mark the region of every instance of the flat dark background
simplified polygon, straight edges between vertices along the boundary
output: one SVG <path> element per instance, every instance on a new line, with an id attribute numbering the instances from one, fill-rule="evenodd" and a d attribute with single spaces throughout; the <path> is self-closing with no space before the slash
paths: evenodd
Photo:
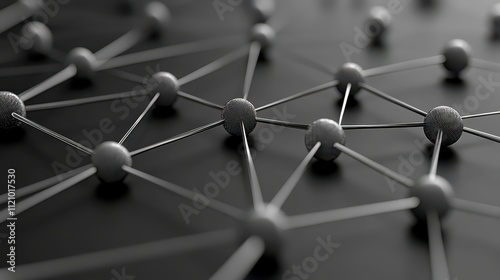
<path id="1" fill-rule="evenodd" d="M 235 226 L 235 222 L 211 210 L 205 210 L 188 225 L 184 223 L 177 206 L 187 201 L 130 175 L 125 181 L 129 191 L 115 199 L 106 199 L 97 191 L 103 188 L 96 177 L 87 180 L 19 216 L 17 231 L 18 264 L 35 262 Z M 407 211 L 296 230 L 287 233 L 284 269 L 312 255 L 318 237 L 332 236 L 333 241 L 342 244 L 337 250 L 309 279 L 429 279 L 431 275 L 427 244 L 412 234 L 413 218 Z M 349 1 L 312 0 L 308 1 L 279 1 L 278 14 L 289 18 L 288 24 L 279 35 L 269 63 L 258 64 L 249 99 L 256 107 L 331 80 L 332 76 L 304 66 L 282 53 L 288 48 L 334 70 L 346 61 L 338 47 L 341 42 L 353 43 L 355 25 L 362 27 L 368 11 L 374 5 L 387 5 L 387 1 Z M 469 41 L 476 57 L 499 62 L 500 44 L 489 39 L 488 13 L 495 1 L 431 1 L 429 5 L 415 0 L 402 2 L 403 12 L 395 16 L 384 47 L 367 47 L 352 59 L 365 68 L 436 55 L 450 39 L 461 38 Z M 408 195 L 399 185 L 392 191 L 385 178 L 346 156 L 341 156 L 333 165 L 324 165 L 313 162 L 284 206 L 284 211 L 291 215 L 397 199 Z M 201 187 L 210 181 L 209 172 L 224 170 L 228 160 L 243 161 L 235 149 L 238 144 L 221 127 L 133 158 L 134 167 L 187 188 Z M 444 223 L 446 248 L 452 279 L 498 279 L 500 275 L 500 225 L 498 221 L 462 213 L 452 213 Z M 119 13 L 116 7 L 120 1 L 72 0 L 49 23 L 55 38 L 55 48 L 65 52 L 80 46 L 95 51 L 134 27 L 141 17 L 139 13 L 127 16 Z M 500 206 L 499 144 L 465 134 L 446 154 L 440 162 L 438 173 L 452 184 L 458 197 Z M 470 69 L 459 84 L 446 82 L 446 74 L 440 66 L 370 78 L 367 83 L 427 111 L 438 105 L 462 104 L 479 83 L 479 76 L 488 78 L 489 72 Z M 252 23 L 246 5 L 238 7 L 221 22 L 210 1 L 195 1 L 185 4 L 172 2 L 173 23 L 168 36 L 162 41 L 142 43 L 128 52 L 219 36 L 247 33 Z M 78 275 L 70 279 L 112 279 L 111 270 L 125 268 L 138 279 L 206 279 L 218 269 L 236 248 L 236 243 L 207 250 L 139 263 L 118 265 Z M 55 161 L 65 163 L 66 150 L 64 144 L 23 125 L 24 134 L 14 142 L 4 135 L 0 147 L 1 169 L 17 168 L 18 188 L 55 175 L 50 165 Z M 148 103 L 143 101 L 123 122 L 110 108 L 111 101 L 72 108 L 30 113 L 29 118 L 72 139 L 84 140 L 83 130 L 95 129 L 102 118 L 109 117 L 118 128 L 104 139 L 118 141 Z M 255 163 L 266 201 L 272 198 L 306 154 L 303 131 L 287 129 L 274 135 L 273 141 L 257 152 Z M 220 112 L 180 99 L 175 105 L 175 113 L 166 117 L 148 115 L 125 143 L 131 151 L 219 119 Z M 415 140 L 427 142 L 421 128 L 347 132 L 347 146 L 397 171 L 401 157 L 407 158 L 416 149 Z M 220 104 L 241 96 L 246 60 L 242 59 L 228 67 L 184 87 L 185 91 Z M 358 106 L 348 109 L 344 123 L 357 124 L 421 121 L 421 117 L 361 91 Z M 91 88 L 73 89 L 68 81 L 29 101 L 32 104 L 127 91 L 135 85 L 100 72 Z M 339 93 L 333 89 L 286 104 L 287 112 L 297 115 L 293 121 L 307 123 L 323 117 L 339 120 Z M 157 67 L 181 77 L 233 50 L 229 48 L 137 65 L 123 69 L 141 76 L 147 75 L 146 66 Z M 231 178 L 230 186 L 223 190 L 218 199 L 246 210 L 251 204 L 246 175 Z M 48 74 L 0 79 L 0 89 L 19 93 L 48 78 Z M 498 116 L 466 121 L 466 125 L 499 135 Z M 487 100 L 481 102 L 475 113 L 495 111 L 500 108 L 499 89 Z M 1 59 L 8 59 L 14 55 L 6 32 L 0 39 Z M 410 177 L 416 179 L 429 170 L 430 162 L 428 156 Z M 16 55 L 15 61 L 4 66 L 33 64 L 21 55 Z M 250 136 L 258 143 L 258 133 L 265 125 L 260 124 Z M 275 117 L 270 109 L 258 114 L 264 117 Z M 6 266 L 5 253 L 1 253 L 0 266 Z M 7 252 L 5 238 L 0 245 L 1 252 Z"/>

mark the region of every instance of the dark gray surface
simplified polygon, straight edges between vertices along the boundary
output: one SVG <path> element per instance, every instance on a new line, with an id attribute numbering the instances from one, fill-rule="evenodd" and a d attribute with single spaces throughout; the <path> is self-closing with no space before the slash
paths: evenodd
<path id="1" fill-rule="evenodd" d="M 19 216 L 17 231 L 18 264 L 35 262 L 156 240 L 235 226 L 235 222 L 206 208 L 187 226 L 178 209 L 179 204 L 188 202 L 142 180 L 129 175 L 126 180 L 127 190 L 122 196 L 108 198 L 106 188 L 95 178 L 87 180 Z M 309 279 L 431 279 L 427 244 L 412 233 L 414 220 L 409 212 L 364 218 L 287 232 L 284 270 L 312 255 L 317 243 L 316 238 L 331 235 L 332 240 L 341 245 L 327 261 L 321 263 Z M 370 7 L 377 4 L 386 5 L 386 1 L 281 1 L 277 9 L 290 17 L 288 24 L 279 35 L 270 62 L 258 64 L 249 99 L 257 107 L 331 80 L 333 76 L 302 66 L 281 51 L 288 48 L 333 69 L 346 62 L 339 48 L 341 42 L 353 43 L 355 26 L 361 26 Z M 403 2 L 404 12 L 395 16 L 383 47 L 363 49 L 351 59 L 365 68 L 436 55 L 450 39 L 461 38 L 471 43 L 474 57 L 499 62 L 500 45 L 490 40 L 487 15 L 495 1 L 437 1 L 427 5 L 415 0 Z M 384 177 L 346 156 L 341 156 L 332 164 L 312 163 L 282 209 L 290 215 L 365 204 L 406 197 L 407 192 L 399 186 L 392 188 Z M 244 162 L 238 150 L 239 143 L 221 127 L 138 156 L 134 160 L 134 167 L 187 188 L 201 188 L 212 180 L 208 173 L 225 170 L 228 161 Z M 444 223 L 445 242 L 452 279 L 497 279 L 500 275 L 500 225 L 497 220 L 452 212 Z M 437 173 L 451 183 L 458 197 L 499 206 L 500 202 L 498 159 L 500 155 L 499 144 L 465 134 L 449 149 L 444 149 Z M 74 1 L 63 7 L 50 23 L 57 49 L 67 52 L 73 48 L 82 46 L 94 51 L 131 29 L 140 17 L 119 15 L 115 7 L 116 1 Z M 468 69 L 461 84 L 448 81 L 442 67 L 430 67 L 366 79 L 367 83 L 426 111 L 440 105 L 464 104 L 490 72 Z M 396 171 L 413 156 L 417 163 L 405 175 L 415 179 L 429 171 L 431 150 L 421 128 L 347 131 L 347 146 Z M 207 279 L 237 249 L 235 244 L 197 252 L 133 264 L 124 264 L 62 279 L 112 279 L 112 269 L 120 271 L 123 266 L 136 279 Z M 55 161 L 64 163 L 67 152 L 63 144 L 24 125 L 17 138 L 2 135 L 0 171 L 16 167 L 19 187 L 56 175 L 50 165 Z M 194 1 L 190 4 L 172 8 L 174 21 L 168 38 L 160 42 L 144 42 L 129 52 L 230 34 L 247 34 L 251 20 L 244 5 L 227 14 L 224 22 L 220 22 L 210 1 Z M 304 143 L 304 131 L 289 129 L 274 133 L 270 144 L 266 140 L 265 124 L 258 124 L 251 136 L 256 151 L 255 164 L 266 202 L 271 199 L 307 153 Z M 114 113 L 109 102 L 28 114 L 29 118 L 72 139 L 85 140 L 83 131 L 97 128 L 103 118 L 110 118 L 117 128 L 103 139 L 118 141 L 147 105 L 147 100 L 134 108 L 126 119 L 119 119 L 124 112 Z M 167 116 L 149 113 L 125 143 L 131 151 L 220 119 L 219 111 L 179 99 L 173 112 Z M 184 91 L 220 104 L 242 95 L 246 58 L 184 87 Z M 368 124 L 422 121 L 422 117 L 362 91 L 357 95 L 358 105 L 347 109 L 344 124 Z M 339 119 L 339 94 L 335 88 L 315 95 L 286 104 L 286 112 L 294 115 L 293 122 L 308 123 L 320 118 Z M 91 88 L 75 89 L 67 82 L 29 101 L 33 104 L 131 90 L 134 85 L 101 72 Z M 123 68 L 138 75 L 148 75 L 146 67 L 159 68 L 181 77 L 229 52 L 230 48 Z M 229 186 L 223 189 L 217 198 L 241 209 L 247 209 L 252 205 L 246 175 L 232 176 Z M 19 93 L 50 76 L 46 74 L 0 79 L 1 89 Z M 465 121 L 465 125 L 500 135 L 497 116 Z M 500 94 L 497 86 L 493 94 L 471 113 L 495 111 L 500 108 Z M 0 42 L 1 58 L 7 58 L 14 53 L 4 33 Z M 276 117 L 271 108 L 258 113 L 260 117 Z M 14 65 L 31 65 L 19 55 Z M 2 240 L 0 252 L 6 251 L 6 242 Z M 0 264 L 5 267 L 5 255 L 1 253 Z M 499 75 L 492 75 L 494 81 L 500 80 Z M 86 157 L 79 166 L 90 162 Z"/>

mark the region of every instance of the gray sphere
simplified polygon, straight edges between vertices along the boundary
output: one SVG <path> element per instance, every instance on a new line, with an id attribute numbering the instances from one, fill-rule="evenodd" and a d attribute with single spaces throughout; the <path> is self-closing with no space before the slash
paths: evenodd
<path id="1" fill-rule="evenodd" d="M 165 72 L 158 72 L 153 75 L 151 79 L 147 83 L 146 87 L 151 97 L 155 96 L 159 91 L 160 95 L 156 103 L 157 106 L 166 107 L 171 107 L 174 103 L 176 101 L 179 88 L 179 84 L 177 78 L 173 75 L 169 73 Z"/>
<path id="2" fill-rule="evenodd" d="M 253 14 L 254 18 L 254 22 L 259 23 L 263 23 L 267 22 L 272 15 L 274 15 L 276 9 L 276 5 L 274 0 L 252 0 L 251 3 L 251 7 Z"/>
<path id="3" fill-rule="evenodd" d="M 240 228 L 239 233 L 239 238 L 241 243 L 248 239 L 249 237 L 256 236 L 260 238 L 264 243 L 265 249 L 264 256 L 273 258 L 279 260 L 281 257 L 283 246 L 283 235 L 285 227 L 285 223 L 286 219 L 284 214 L 280 211 L 267 211 L 250 211 Z"/>
<path id="4" fill-rule="evenodd" d="M 341 95 L 344 96 L 349 82 L 351 85 L 350 95 L 354 95 L 361 89 L 360 84 L 364 82 L 364 78 L 363 69 L 358 65 L 354 63 L 346 63 L 339 69 L 337 73 L 336 78 L 338 82 L 337 88 Z"/>
<path id="5" fill-rule="evenodd" d="M 346 136 L 343 129 L 335 121 L 328 119 L 319 119 L 310 124 L 305 136 L 305 141 L 306 147 L 309 151 L 315 146 L 317 142 L 321 142 L 321 146 L 314 156 L 318 159 L 325 161 L 331 161 L 337 158 L 341 153 L 341 152 L 332 146 L 337 143 L 344 145 L 346 141 Z"/>
<path id="6" fill-rule="evenodd" d="M 222 111 L 222 118 L 224 121 L 223 125 L 226 131 L 230 134 L 234 136 L 242 136 L 241 123 L 243 122 L 245 129 L 246 134 L 250 134 L 255 128 L 257 123 L 256 119 L 257 115 L 255 108 L 252 103 L 244 99 L 240 98 L 236 98 L 229 101 L 224 107 Z"/>
<path id="7" fill-rule="evenodd" d="M 392 17 L 389 11 L 385 7 L 379 6 L 375 6 L 370 10 L 369 17 L 366 24 L 367 24 L 366 28 L 371 38 L 376 40 L 382 38 L 386 32 L 391 23 Z"/>
<path id="8" fill-rule="evenodd" d="M 45 54 L 49 53 L 52 49 L 53 45 L 53 37 L 52 33 L 48 27 L 44 23 L 33 21 L 35 22 L 29 22 L 23 26 L 23 38 L 21 41 L 21 47 L 25 50 L 32 54 Z"/>
<path id="9" fill-rule="evenodd" d="M 276 34 L 273 28 L 267 24 L 261 23 L 254 25 L 251 36 L 251 42 L 255 41 L 260 43 L 261 47 L 265 50 L 271 47 L 272 47 L 273 44 L 275 40 Z"/>
<path id="10" fill-rule="evenodd" d="M 459 140 L 463 132 L 463 127 L 464 127 L 462 118 L 458 112 L 452 108 L 447 106 L 440 106 L 430 110 L 424 120 L 424 132 L 426 136 L 432 143 L 436 142 L 437 135 L 439 130 L 443 130 L 442 146 L 449 146 L 453 144 Z"/>
<path id="11" fill-rule="evenodd" d="M 442 218 L 448 213 L 451 207 L 450 199 L 454 196 L 454 192 L 451 186 L 444 178 L 437 176 L 433 179 L 428 176 L 424 176 L 419 179 L 414 187 L 410 188 L 410 197 L 417 197 L 420 201 L 419 205 L 411 211 L 419 221 L 427 221 L 427 212 L 432 211 L 438 214 Z"/>
<path id="12" fill-rule="evenodd" d="M 16 95 L 10 92 L 2 91 L 0 93 L 0 129 L 11 129 L 19 126 L 21 122 L 11 116 L 14 112 L 21 116 L 25 117 L 26 113 L 25 106 L 22 100 Z"/>
<path id="13" fill-rule="evenodd" d="M 458 77 L 462 71 L 468 67 L 471 54 L 471 47 L 466 41 L 458 39 L 454 39 L 449 42 L 446 46 L 442 54 L 444 55 L 445 59 L 443 63 L 444 68 L 453 76 Z"/>
<path id="14" fill-rule="evenodd" d="M 70 65 L 72 64 L 76 66 L 77 71 L 76 78 L 91 79 L 94 75 L 97 63 L 97 60 L 94 54 L 90 50 L 83 48 L 78 47 L 70 51 L 67 58 L 67 64 Z"/>
<path id="15" fill-rule="evenodd" d="M 490 19 L 492 31 L 492 35 L 496 36 L 497 38 L 500 34 L 500 3 L 498 3 L 494 5 L 491 10 Z"/>
<path id="16" fill-rule="evenodd" d="M 154 1 L 147 4 L 144 8 L 144 12 L 146 19 L 146 26 L 147 30 L 150 34 L 154 36 L 158 36 L 165 33 L 167 30 L 171 21 L 171 12 L 165 4 L 158 1 Z"/>
<path id="17" fill-rule="evenodd" d="M 108 183 L 116 183 L 121 181 L 125 178 L 128 173 L 123 170 L 122 166 L 132 166 L 132 159 L 130 155 L 128 150 L 123 146 L 115 142 L 104 142 L 95 148 L 92 155 L 92 160 L 93 164 L 97 170 L 97 175 L 103 182 Z"/>

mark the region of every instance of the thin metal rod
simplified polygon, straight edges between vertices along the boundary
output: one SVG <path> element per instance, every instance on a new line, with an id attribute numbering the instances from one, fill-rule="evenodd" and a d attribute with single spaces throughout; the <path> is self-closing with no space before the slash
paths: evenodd
<path id="1" fill-rule="evenodd" d="M 247 239 L 238 249 L 217 271 L 209 280 L 219 280 L 232 279 L 236 280 L 245 279 L 260 258 L 263 254 L 265 249 L 265 243 L 258 237 L 254 236 Z"/>
<path id="2" fill-rule="evenodd" d="M 369 129 L 373 129 L 394 128 L 406 128 L 419 127 L 423 127 L 425 124 L 422 122 L 414 122 L 410 123 L 405 123 L 385 124 L 364 125 L 342 125 L 343 130 L 352 130 Z"/>
<path id="3" fill-rule="evenodd" d="M 29 209 L 45 201 L 67 189 L 88 178 L 96 173 L 96 167 L 91 167 L 72 177 L 40 192 L 16 204 L 15 211 L 15 216 L 16 216 Z M 12 216 L 7 208 L 0 212 L 0 223 L 5 222 L 8 218 Z"/>
<path id="4" fill-rule="evenodd" d="M 414 187 L 414 181 L 391 170 L 386 167 L 381 165 L 370 159 L 354 151 L 339 143 L 335 143 L 334 147 L 343 153 L 347 155 L 380 173 L 391 178 L 396 181 L 407 187 Z"/>
<path id="5" fill-rule="evenodd" d="M 454 209 L 475 214 L 482 216 L 487 216 L 495 218 L 500 219 L 500 207 L 496 206 L 489 205 L 481 203 L 464 200 L 463 199 L 453 198 L 451 202 Z"/>
<path id="6" fill-rule="evenodd" d="M 178 91 L 178 96 L 206 106 L 216 109 L 221 109 L 221 110 L 225 107 L 220 105 L 192 95 L 181 91 Z"/>
<path id="7" fill-rule="evenodd" d="M 279 105 L 305 96 L 325 90 L 326 89 L 332 88 L 338 84 L 338 81 L 331 81 L 312 88 L 298 93 L 282 99 L 273 102 L 266 105 L 260 107 L 256 109 L 256 111 L 260 111 L 265 109 Z"/>
<path id="8" fill-rule="evenodd" d="M 463 131 L 476 136 L 499 143 L 500 143 L 500 137 L 495 135 L 494 135 L 484 132 L 467 127 L 465 127 L 464 126 Z"/>
<path id="9" fill-rule="evenodd" d="M 462 119 L 468 119 L 482 117 L 486 116 L 499 115 L 500 113 L 500 111 L 495 111 L 493 112 L 481 113 L 477 114 L 462 116 Z"/>
<path id="10" fill-rule="evenodd" d="M 0 271 L 0 278 L 4 279 L 23 280 L 54 279 L 78 273 L 86 272 L 102 268 L 108 268 L 118 265 L 123 265 L 136 262 L 149 260 L 171 255 L 206 249 L 233 241 L 235 238 L 234 230 L 222 230 L 197 234 L 134 245 L 75 256 L 65 257 L 57 259 L 23 265 L 19 266 L 15 274 L 5 269 Z"/>
<path id="11" fill-rule="evenodd" d="M 195 53 L 224 47 L 235 43 L 236 41 L 234 36 L 229 37 L 215 38 L 169 46 L 139 52 L 120 56 L 110 59 L 99 67 L 99 71 L 127 66 L 146 62 Z"/>
<path id="12" fill-rule="evenodd" d="M 412 209 L 419 205 L 419 198 L 412 197 L 408 198 L 384 202 L 371 204 L 331 210 L 313 213 L 294 216 L 288 218 L 288 228 L 293 229 L 313 226 L 328 223 L 341 221 L 351 219 L 367 217 L 369 216 L 394 212 Z"/>
<path id="13" fill-rule="evenodd" d="M 291 60 L 318 71 L 321 73 L 331 76 L 334 75 L 334 71 L 326 66 L 311 59 L 295 52 L 283 48 L 283 49 L 280 53 L 291 58 Z"/>
<path id="14" fill-rule="evenodd" d="M 119 142 L 120 145 L 124 143 L 124 142 L 132 132 L 135 128 L 145 116 L 147 113 L 152 107 L 158 99 L 160 95 L 159 91 L 152 99 L 150 102 L 141 114 L 127 132 L 121 139 Z"/>
<path id="15" fill-rule="evenodd" d="M 361 84 L 361 87 L 370 92 L 392 103 L 407 109 L 416 113 L 423 116 L 426 116 L 427 114 L 426 112 L 415 107 L 407 103 L 393 97 L 381 91 L 366 84 Z"/>
<path id="16" fill-rule="evenodd" d="M 416 59 L 388 65 L 373 68 L 364 70 L 363 73 L 365 77 L 370 77 L 385 74 L 415 69 L 425 67 L 437 65 L 441 64 L 445 61 L 445 57 L 442 55 L 438 55 L 429 57 Z"/>
<path id="17" fill-rule="evenodd" d="M 294 123 L 285 121 L 270 119 L 257 117 L 256 120 L 258 122 L 264 123 L 281 126 L 299 129 L 303 130 L 307 130 L 309 127 L 309 125 L 305 124 L 298 123 Z"/>
<path id="18" fill-rule="evenodd" d="M 200 193 L 196 193 L 192 191 L 148 174 L 128 166 L 123 166 L 123 169 L 127 172 L 138 177 L 157 185 L 173 193 L 193 201 L 203 203 L 206 207 L 210 207 L 214 210 L 226 215 L 237 220 L 242 220 L 246 216 L 244 211 L 224 203 L 207 197 Z"/>
<path id="19" fill-rule="evenodd" d="M 247 100 L 250 90 L 253 78 L 257 64 L 258 60 L 262 47 L 260 43 L 256 41 L 255 41 L 251 43 L 249 52 L 246 72 L 244 81 L 243 94 L 243 99 Z"/>
<path id="20" fill-rule="evenodd" d="M 53 177 L 37 182 L 27 186 L 16 189 L 15 194 L 15 198 L 18 199 L 27 196 L 31 194 L 48 188 L 58 183 L 84 171 L 92 167 L 92 163 L 84 166 Z M 0 195 L 0 204 L 5 204 L 8 200 L 8 193 Z"/>
<path id="21" fill-rule="evenodd" d="M 15 67 L 3 68 L 0 69 L 0 77 L 11 77 L 16 76 L 33 75 L 37 74 L 48 73 L 60 70 L 61 66 L 57 64 L 46 64 L 42 65 L 35 65 Z"/>
<path id="22" fill-rule="evenodd" d="M 30 120 L 22 116 L 21 116 L 16 113 L 12 113 L 12 116 L 18 120 L 50 136 L 54 137 L 54 138 L 83 152 L 90 155 L 93 154 L 93 151 L 87 147 L 84 146 L 68 138 L 61 135 Z"/>
<path id="23" fill-rule="evenodd" d="M 53 87 L 63 82 L 68 80 L 76 75 L 77 70 L 75 65 L 71 64 L 65 68 L 61 71 L 44 81 L 37 85 L 20 94 L 19 93 L 19 97 L 22 101 L 26 101 Z"/>
<path id="24" fill-rule="evenodd" d="M 443 135 L 443 131 L 439 130 L 437 134 L 436 140 L 431 161 L 431 166 L 429 174 L 430 179 L 435 179 L 437 174 L 437 169 L 439 160 L 440 150 L 442 143 Z"/>
<path id="25" fill-rule="evenodd" d="M 134 74 L 118 69 L 110 69 L 105 71 L 107 73 L 123 80 L 135 83 L 144 85 L 146 81 L 146 78 L 139 75 Z"/>
<path id="26" fill-rule="evenodd" d="M 142 148 L 137 150 L 130 153 L 131 156 L 135 156 L 153 149 L 169 144 L 180 140 L 194 135 L 208 130 L 216 127 L 222 125 L 224 121 L 222 120 L 216 122 L 194 129 L 189 131 L 178 135 L 161 142 Z"/>
<path id="27" fill-rule="evenodd" d="M 126 92 L 92 97 L 77 99 L 63 101 L 59 101 L 47 103 L 31 105 L 26 105 L 26 111 L 30 112 L 35 111 L 63 108 L 80 105 L 93 103 L 126 98 L 141 96 L 150 94 L 145 90 L 138 92 Z"/>
<path id="28" fill-rule="evenodd" d="M 475 58 L 471 58 L 470 61 L 470 66 L 473 68 L 481 69 L 489 71 L 497 72 L 500 71 L 500 64 L 491 61 Z"/>
<path id="29" fill-rule="evenodd" d="M 442 237 L 441 224 L 439 217 L 436 213 L 432 212 L 427 214 L 427 219 L 428 237 L 430 258 L 432 273 L 432 279 L 435 280 L 451 279 L 449 273 L 445 250 L 443 241 Z"/>
<path id="30" fill-rule="evenodd" d="M 11 28 L 33 15 L 35 11 L 42 7 L 43 3 L 39 0 L 33 0 L 29 1 L 25 1 L 31 6 L 27 6 L 18 1 L 5 8 L 0 11 L 0 34 Z"/>
<path id="31" fill-rule="evenodd" d="M 321 146 L 321 142 L 317 142 L 313 148 L 309 152 L 304 159 L 292 174 L 283 186 L 274 197 L 268 205 L 276 206 L 279 210 L 286 201 L 293 190 L 301 178 L 304 173 L 306 168 L 318 150 Z"/>
<path id="32" fill-rule="evenodd" d="M 254 209 L 259 210 L 264 210 L 264 202 L 258 178 L 253 160 L 248 143 L 244 124 L 242 121 L 241 125 L 242 135 L 245 153 L 245 160 L 247 165 L 249 176 L 250 183 L 252 194 Z"/>
<path id="33" fill-rule="evenodd" d="M 347 83 L 349 84 L 347 85 L 344 97 L 343 104 L 342 106 L 338 124 L 342 127 L 342 123 L 345 112 L 345 111 L 347 104 L 349 96 L 351 89 L 351 83 Z"/>
<path id="34" fill-rule="evenodd" d="M 235 61 L 243 57 L 246 53 L 247 46 L 243 46 L 228 54 L 222 57 L 221 57 L 214 61 L 191 73 L 183 77 L 178 80 L 180 86 L 187 84 L 201 78 L 214 72 Z"/>
<path id="35" fill-rule="evenodd" d="M 96 52 L 94 54 L 96 58 L 101 65 L 107 60 L 113 57 L 117 56 L 131 48 L 144 39 L 144 32 L 140 29 L 133 29 L 120 37 L 110 43 Z"/>

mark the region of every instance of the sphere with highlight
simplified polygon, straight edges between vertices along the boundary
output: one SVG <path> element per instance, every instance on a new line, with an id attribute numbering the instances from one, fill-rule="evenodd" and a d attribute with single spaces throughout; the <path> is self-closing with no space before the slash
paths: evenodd
<path id="1" fill-rule="evenodd" d="M 97 60 L 94 54 L 90 50 L 83 48 L 78 47 L 70 51 L 67 58 L 67 64 L 75 66 L 77 70 L 76 77 L 82 79 L 91 79 L 94 75 L 97 63 Z"/>
<path id="2" fill-rule="evenodd" d="M 341 95 L 344 96 L 346 92 L 348 84 L 351 84 L 350 95 L 353 95 L 360 91 L 361 85 L 364 81 L 364 77 L 363 70 L 360 66 L 354 63 L 346 63 L 339 69 L 336 75 L 336 80 L 338 81 L 337 88 Z"/>
<path id="3" fill-rule="evenodd" d="M 35 21 L 26 23 L 23 27 L 23 37 L 20 42 L 23 49 L 27 51 L 31 55 L 43 55 L 47 54 L 52 50 L 53 46 L 53 37 L 52 33 L 48 27 L 44 24 L 40 22 Z"/>
<path id="4" fill-rule="evenodd" d="M 305 141 L 306 147 L 309 151 L 315 146 L 317 142 L 322 142 L 320 147 L 314 156 L 318 159 L 325 161 L 331 161 L 336 159 L 341 153 L 341 152 L 333 146 L 337 143 L 344 145 L 346 141 L 346 136 L 344 130 L 335 121 L 328 119 L 319 119 L 310 124 L 305 136 Z"/>
<path id="5" fill-rule="evenodd" d="M 276 34 L 274 30 L 270 25 L 264 23 L 255 24 L 252 30 L 251 39 L 252 42 L 257 42 L 261 45 L 262 49 L 269 49 L 273 45 L 275 40 Z"/>
<path id="6" fill-rule="evenodd" d="M 491 10 L 490 16 L 491 28 L 492 29 L 491 32 L 494 37 L 494 38 L 498 39 L 500 36 L 500 3 L 495 3 L 497 4 L 494 4 Z"/>
<path id="7" fill-rule="evenodd" d="M 132 166 L 132 159 L 128 150 L 123 146 L 118 143 L 114 142 L 104 142 L 95 148 L 92 155 L 92 162 L 97 170 L 97 176 L 104 182 L 110 184 L 121 182 L 128 174 L 125 170 L 123 170 L 122 166 Z"/>
<path id="8" fill-rule="evenodd" d="M 168 7 L 163 3 L 158 1 L 154 1 L 147 4 L 144 8 L 144 12 L 146 19 L 146 28 L 150 35 L 154 37 L 160 36 L 165 33 L 168 29 L 169 25 L 171 21 L 171 13 Z"/>
<path id="9" fill-rule="evenodd" d="M 241 244 L 250 237 L 255 236 L 260 238 L 264 243 L 265 250 L 264 251 L 264 257 L 271 258 L 277 260 L 281 259 L 283 247 L 283 234 L 285 227 L 286 217 L 281 210 L 275 211 L 269 211 L 265 210 L 257 211 L 251 210 L 241 225 L 239 232 L 239 237 Z"/>
<path id="10" fill-rule="evenodd" d="M 152 97 L 158 93 L 161 93 L 155 105 L 162 107 L 170 107 L 174 104 L 176 100 L 178 95 L 179 85 L 178 81 L 176 77 L 170 73 L 166 72 L 158 72 L 153 75 L 151 79 L 147 83 L 146 87 L 151 97 Z"/>
<path id="11" fill-rule="evenodd" d="M 446 106 L 440 106 L 430 110 L 424 120 L 424 132 L 427 138 L 433 143 L 435 143 L 437 138 L 438 132 L 440 129 L 443 133 L 442 144 L 444 146 L 449 146 L 453 144 L 459 140 L 463 132 L 463 121 L 461 115 L 454 109 L 450 107 Z"/>
<path id="12" fill-rule="evenodd" d="M 417 197 L 420 202 L 418 206 L 412 210 L 413 215 L 420 221 L 427 221 L 427 212 L 432 212 L 437 213 L 441 219 L 448 213 L 451 208 L 451 204 L 450 200 L 454 197 L 454 192 L 450 184 L 443 178 L 439 176 L 432 178 L 429 176 L 424 176 L 415 183 L 417 184 L 410 189 L 410 197 Z"/>
<path id="13" fill-rule="evenodd" d="M 251 0 L 251 7 L 253 14 L 254 18 L 254 22 L 259 23 L 264 23 L 268 21 L 274 14 L 276 9 L 276 4 L 274 0 Z"/>
<path id="14" fill-rule="evenodd" d="M 374 40 L 381 40 L 386 33 L 389 27 L 392 20 L 391 14 L 385 7 L 381 6 L 375 6 L 370 10 L 369 17 L 366 24 L 366 28 L 369 33 L 369 36 Z"/>
<path id="15" fill-rule="evenodd" d="M 445 69 L 449 72 L 452 77 L 458 77 L 462 71 L 466 69 L 469 65 L 469 61 L 471 56 L 471 47 L 466 41 L 458 39 L 454 39 L 448 43 L 443 51 L 444 60 L 443 65 Z"/>
<path id="16" fill-rule="evenodd" d="M 257 115 L 255 108 L 252 103 L 244 99 L 240 98 L 236 98 L 229 101 L 224 107 L 222 111 L 222 118 L 224 121 L 223 125 L 226 131 L 230 134 L 234 136 L 242 136 L 241 124 L 244 124 L 246 134 L 250 134 L 255 128 L 257 123 L 256 119 Z"/>
<path id="17" fill-rule="evenodd" d="M 4 130 L 8 129 L 12 129 L 17 127 L 22 123 L 12 116 L 13 112 L 24 117 L 26 116 L 26 111 L 25 106 L 22 100 L 16 95 L 10 92 L 2 91 L 0 93 L 0 129 Z"/>

